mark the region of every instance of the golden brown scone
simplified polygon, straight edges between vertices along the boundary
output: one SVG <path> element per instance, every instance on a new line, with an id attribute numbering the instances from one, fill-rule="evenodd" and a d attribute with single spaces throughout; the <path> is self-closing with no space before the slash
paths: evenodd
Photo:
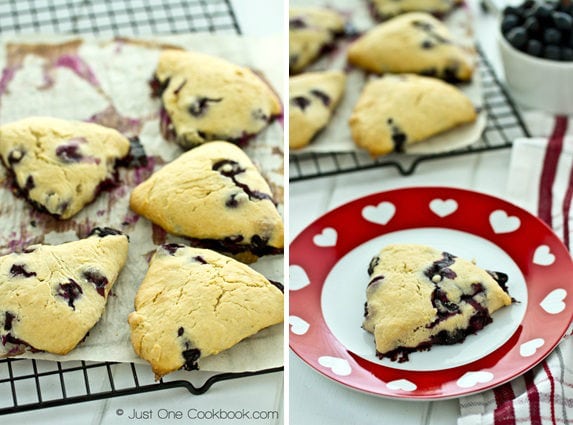
<path id="1" fill-rule="evenodd" d="M 289 95 L 290 99 L 289 114 L 289 146 L 293 149 L 301 148 L 309 144 L 315 135 L 329 123 L 333 112 L 341 98 L 344 91 L 346 76 L 342 71 L 327 71 L 325 72 L 307 73 L 292 77 L 289 81 Z"/>
<path id="2" fill-rule="evenodd" d="M 161 53 L 152 84 L 154 95 L 161 97 L 163 110 L 161 120 L 162 132 L 167 139 L 173 139 L 185 149 L 213 140 L 226 140 L 238 144 L 244 144 L 248 138 L 260 132 L 275 117 L 281 114 L 280 100 L 270 86 L 251 70 L 237 65 L 220 58 L 197 52 L 174 50 L 166 50 Z"/>
<path id="3" fill-rule="evenodd" d="M 325 8 L 313 7 L 291 7 L 289 10 L 289 66 L 291 74 L 300 72 L 320 56 L 322 52 L 330 47 L 334 42 L 335 36 L 343 32 L 345 23 L 343 17 L 336 11 Z"/>
<path id="4" fill-rule="evenodd" d="M 283 292 L 264 277 L 244 264 L 210 250 L 187 247 L 179 244 L 168 244 L 158 248 L 152 259 L 146 275 L 138 290 L 135 300 L 135 311 L 129 315 L 128 320 L 131 330 L 131 341 L 136 354 L 150 363 L 157 379 L 168 373 L 183 368 L 190 370 L 198 368 L 197 361 L 202 358 L 217 354 L 265 328 L 283 322 Z"/>
<path id="5" fill-rule="evenodd" d="M 471 262 L 427 246 L 411 244 L 395 244 L 386 247 L 372 259 L 368 271 L 371 278 L 367 288 L 367 299 L 363 329 L 374 334 L 378 356 L 400 361 L 406 361 L 410 352 L 429 349 L 432 344 L 448 345 L 463 341 L 467 335 L 474 334 L 492 321 L 491 314 L 497 310 L 512 303 L 505 286 L 508 278 L 504 273 L 483 270 Z"/>
<path id="6" fill-rule="evenodd" d="M 348 50 L 348 61 L 352 64 L 368 71 L 380 74 L 387 73 L 413 73 L 440 78 L 452 82 L 471 80 L 475 66 L 475 55 L 470 51 L 456 44 L 446 26 L 431 15 L 424 13 L 408 13 L 392 19 L 377 26 L 355 41 Z"/>
<path id="7" fill-rule="evenodd" d="M 32 117 L 0 126 L 0 156 L 6 167 L 12 171 L 20 191 L 34 207 L 61 219 L 68 219 L 76 214 L 97 196 L 100 184 L 112 177 L 116 161 L 127 156 L 130 149 L 130 143 L 128 139 L 115 130 L 97 124 L 46 117 Z"/>
<path id="8" fill-rule="evenodd" d="M 185 153 L 158 171 L 132 191 L 130 202 L 132 210 L 157 224 L 169 233 L 193 239 L 195 244 L 232 254 L 248 253 L 253 256 L 240 257 L 248 261 L 263 255 L 281 253 L 283 249 L 283 228 L 282 219 L 273 201 L 271 189 L 249 158 L 239 147 L 227 142 L 218 141 L 204 144 Z"/>
<path id="9" fill-rule="evenodd" d="M 461 91 L 455 87 L 437 79 L 413 75 L 389 75 L 367 82 L 354 109 L 349 121 L 354 142 L 374 156 L 387 154 L 393 151 L 402 152 L 405 145 L 420 142 L 430 137 L 465 123 L 474 122 L 477 116 L 475 108 L 468 97 Z"/>
<path id="10" fill-rule="evenodd" d="M 115 229 L 97 227 L 88 238 L 59 245 L 32 245 L 22 253 L 14 253 L 0 257 L 0 332 L 1 336 L 0 357 L 19 354 L 28 349 L 39 350 L 62 355 L 66 354 L 85 338 L 88 331 L 98 322 L 104 311 L 108 295 L 127 259 L 128 247 L 128 237 Z"/>

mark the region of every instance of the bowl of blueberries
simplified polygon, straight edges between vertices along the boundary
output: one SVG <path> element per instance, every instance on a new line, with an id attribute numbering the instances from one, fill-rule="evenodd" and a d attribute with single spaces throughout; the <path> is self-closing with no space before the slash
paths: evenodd
<path id="1" fill-rule="evenodd" d="M 564 115 L 573 113 L 573 0 L 552 1 L 527 0 L 518 6 L 509 6 L 504 9 L 500 24 L 499 46 L 507 84 L 517 102 L 530 107 Z"/>

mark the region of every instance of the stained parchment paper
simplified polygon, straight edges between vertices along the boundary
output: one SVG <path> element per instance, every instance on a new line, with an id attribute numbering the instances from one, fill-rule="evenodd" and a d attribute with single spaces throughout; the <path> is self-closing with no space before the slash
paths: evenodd
<path id="1" fill-rule="evenodd" d="M 155 69 L 160 50 L 169 47 L 178 47 L 216 55 L 260 72 L 283 99 L 282 73 L 283 63 L 281 38 L 251 39 L 232 36 L 199 34 L 180 36 L 156 37 L 146 40 L 62 36 L 22 37 L 2 40 L 0 44 L 0 124 L 8 123 L 28 116 L 39 115 L 90 121 L 115 128 L 128 136 L 138 135 L 149 158 L 146 167 L 119 169 L 119 185 L 101 195 L 71 220 L 61 221 L 36 211 L 28 203 L 12 194 L 10 177 L 0 165 L 0 256 L 36 243 L 56 244 L 84 237 L 96 226 L 110 226 L 126 232 L 130 238 L 128 261 L 110 294 L 103 317 L 78 347 L 65 356 L 27 352 L 21 357 L 62 361 L 71 360 L 142 362 L 133 352 L 129 339 L 128 315 L 133 309 L 134 296 L 147 269 L 149 259 L 159 244 L 185 240 L 167 234 L 161 229 L 129 210 L 129 194 L 134 187 L 183 152 L 175 143 L 165 141 L 159 131 L 159 100 L 151 97 L 148 82 Z M 199 364 L 201 370 L 230 372 L 264 369 L 283 365 L 283 325 L 277 325 L 267 329 L 224 352 L 201 360 Z M 276 120 L 244 149 L 271 185 L 281 213 L 283 208 L 283 133 L 282 120 Z M 260 259 L 251 266 L 271 280 L 283 282 L 283 255 Z"/>

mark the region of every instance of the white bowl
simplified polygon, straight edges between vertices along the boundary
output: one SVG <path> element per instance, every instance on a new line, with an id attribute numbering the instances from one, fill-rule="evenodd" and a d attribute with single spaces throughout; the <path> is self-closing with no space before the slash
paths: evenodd
<path id="1" fill-rule="evenodd" d="M 520 104 L 536 109 L 559 114 L 573 114 L 573 62 L 562 62 L 543 59 L 528 55 L 516 49 L 503 37 L 502 33 L 498 30 L 498 42 L 505 74 L 506 81 L 513 97 Z"/>

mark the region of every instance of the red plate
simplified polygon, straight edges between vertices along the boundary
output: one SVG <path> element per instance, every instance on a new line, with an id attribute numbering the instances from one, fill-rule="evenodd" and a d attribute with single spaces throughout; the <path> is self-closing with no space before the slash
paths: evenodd
<path id="1" fill-rule="evenodd" d="M 540 220 L 523 209 L 497 198 L 476 192 L 442 187 L 428 187 L 393 190 L 372 195 L 348 203 L 326 214 L 307 227 L 290 245 L 290 347 L 309 365 L 327 377 L 357 390 L 392 398 L 438 399 L 462 396 L 492 388 L 518 376 L 536 365 L 552 351 L 564 335 L 573 316 L 572 285 L 573 264 L 570 254 L 554 233 Z M 442 249 L 447 245 L 452 253 L 467 258 L 472 252 L 479 266 L 484 261 L 515 269 L 510 276 L 510 294 L 521 301 L 495 313 L 493 323 L 461 344 L 434 347 L 428 352 L 414 353 L 412 361 L 401 364 L 376 360 L 373 336 L 353 324 L 349 328 L 344 323 L 362 320 L 354 311 L 362 309 L 368 277 L 366 271 L 370 258 L 386 244 L 399 240 L 430 244 Z M 367 353 L 360 349 L 365 341 L 369 342 Z M 483 353 L 468 348 L 485 346 Z M 498 332 L 496 326 L 506 330 Z"/>

